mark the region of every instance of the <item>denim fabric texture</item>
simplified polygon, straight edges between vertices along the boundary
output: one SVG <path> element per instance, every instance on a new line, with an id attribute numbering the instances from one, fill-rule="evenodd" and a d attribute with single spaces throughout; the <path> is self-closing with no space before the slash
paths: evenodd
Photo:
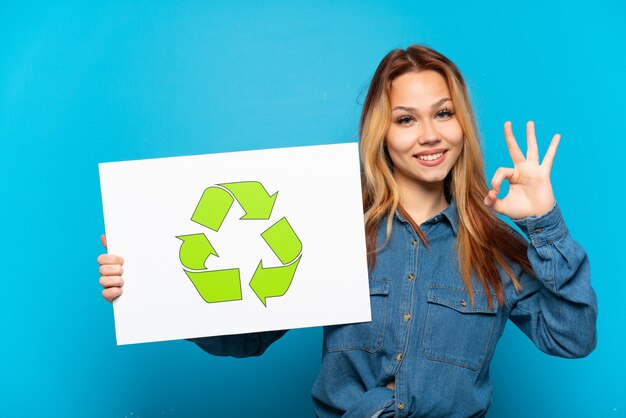
<path id="1" fill-rule="evenodd" d="M 446 209 L 420 225 L 429 240 L 429 248 L 425 247 L 410 223 L 397 212 L 394 217 L 392 237 L 378 254 L 376 263 L 369 276 L 372 322 L 330 326 L 324 328 L 322 367 L 312 390 L 314 409 L 318 417 L 483 417 L 490 406 L 492 392 L 489 376 L 489 366 L 497 343 L 509 319 L 525 333 L 540 350 L 555 356 L 577 358 L 587 356 L 596 346 L 597 299 L 590 283 L 590 266 L 585 250 L 570 237 L 557 203 L 547 214 L 513 221 L 529 239 L 528 256 L 537 278 L 529 277 L 517 264 L 511 264 L 522 286 L 521 292 L 517 292 L 507 274 L 500 270 L 505 287 L 505 304 L 500 306 L 494 293 L 491 307 L 487 302 L 487 295 L 479 281 L 474 282 L 474 305 L 470 300 L 462 281 L 455 248 L 458 220 L 455 202 L 453 200 Z M 282 336 L 286 330 L 233 336 L 192 339 L 208 353 L 241 357 L 262 354 L 270 344 Z M 385 221 L 378 230 L 377 243 L 385 242 Z M 395 379 L 395 391 L 384 387 Z"/>

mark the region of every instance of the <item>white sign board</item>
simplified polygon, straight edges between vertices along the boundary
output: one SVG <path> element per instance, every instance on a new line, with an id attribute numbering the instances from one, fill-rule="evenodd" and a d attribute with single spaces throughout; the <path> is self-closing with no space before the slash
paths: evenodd
<path id="1" fill-rule="evenodd" d="M 369 321 L 371 317 L 357 143 L 338 144 L 105 163 L 99 164 L 103 209 L 109 253 L 124 256 L 124 293 L 113 303 L 117 344 L 125 344 Z"/>

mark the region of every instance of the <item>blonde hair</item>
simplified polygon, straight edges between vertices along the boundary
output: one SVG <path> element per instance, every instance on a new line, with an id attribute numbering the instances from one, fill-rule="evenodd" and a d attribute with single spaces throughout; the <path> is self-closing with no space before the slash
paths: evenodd
<path id="1" fill-rule="evenodd" d="M 393 80 L 404 73 L 432 70 L 443 76 L 449 89 L 455 109 L 455 115 L 464 133 L 464 143 L 459 157 L 444 182 L 444 192 L 448 199 L 454 199 L 457 204 L 459 222 L 456 244 L 459 265 L 464 285 L 474 304 L 474 292 L 471 277 L 474 272 L 486 292 L 488 303 L 492 307 L 492 290 L 496 295 L 500 304 L 504 304 L 503 285 L 497 266 L 501 266 L 510 278 L 519 292 L 520 286 L 507 259 L 519 264 L 523 270 L 533 275 L 527 256 L 527 243 L 513 235 L 509 226 L 499 219 L 482 201 L 488 192 L 484 175 L 484 163 L 474 115 L 464 80 L 456 65 L 443 55 L 423 45 L 413 45 L 405 50 L 397 49 L 387 54 L 380 63 L 372 79 L 363 108 L 359 128 L 365 226 L 370 268 L 375 265 L 377 252 L 387 243 L 391 235 L 393 215 L 396 210 L 407 216 L 401 205 L 399 190 L 393 176 L 393 166 L 385 146 L 385 138 L 391 122 L 390 93 Z M 386 216 L 386 239 L 380 248 L 376 248 L 376 234 L 380 224 Z M 428 240 L 417 224 L 405 215 L 427 247 Z"/>

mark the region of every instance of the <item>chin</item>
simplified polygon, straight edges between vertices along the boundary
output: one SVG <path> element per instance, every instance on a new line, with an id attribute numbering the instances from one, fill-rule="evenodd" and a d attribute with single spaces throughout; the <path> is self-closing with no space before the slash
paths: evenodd
<path id="1" fill-rule="evenodd" d="M 416 177 L 416 180 L 426 183 L 436 183 L 443 182 L 446 178 L 448 174 L 448 172 L 434 175 L 420 177 Z"/>
<path id="2" fill-rule="evenodd" d="M 445 177 L 441 178 L 437 177 L 431 177 L 427 178 L 421 177 L 415 177 L 413 180 L 418 183 L 420 183 L 426 185 L 434 185 L 439 184 L 444 182 L 445 178 Z"/>
<path id="3" fill-rule="evenodd" d="M 444 178 L 439 178 L 426 180 L 425 182 L 430 184 L 434 184 L 441 183 L 445 180 L 445 176 Z"/>

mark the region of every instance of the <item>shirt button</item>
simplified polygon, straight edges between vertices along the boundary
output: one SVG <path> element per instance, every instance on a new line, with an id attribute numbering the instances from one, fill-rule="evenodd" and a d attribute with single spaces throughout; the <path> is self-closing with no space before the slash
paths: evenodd
<path id="1" fill-rule="evenodd" d="M 415 240 L 412 240 L 411 244 L 413 245 L 411 246 L 416 246 L 417 242 L 417 240 L 413 239 Z"/>
<path id="2" fill-rule="evenodd" d="M 404 315 L 404 319 L 408 321 L 410 320 L 412 316 L 411 315 L 410 313 L 405 313 Z"/>
<path id="3" fill-rule="evenodd" d="M 398 402 L 397 407 L 399 410 L 403 410 L 405 406 L 403 403 L 399 403 Z"/>
<path id="4" fill-rule="evenodd" d="M 439 222 L 439 217 L 435 217 L 434 220 L 434 222 Z"/>
<path id="5" fill-rule="evenodd" d="M 402 353 L 398 353 L 396 356 L 396 360 L 399 361 L 401 361 L 403 357 L 403 354 Z"/>
<path id="6" fill-rule="evenodd" d="M 413 273 L 409 273 L 408 278 L 410 280 L 414 280 L 415 278 L 414 274 Z"/>
<path id="7" fill-rule="evenodd" d="M 467 302 L 465 300 L 461 300 L 460 303 L 460 304 L 462 307 L 466 307 L 467 306 Z"/>

